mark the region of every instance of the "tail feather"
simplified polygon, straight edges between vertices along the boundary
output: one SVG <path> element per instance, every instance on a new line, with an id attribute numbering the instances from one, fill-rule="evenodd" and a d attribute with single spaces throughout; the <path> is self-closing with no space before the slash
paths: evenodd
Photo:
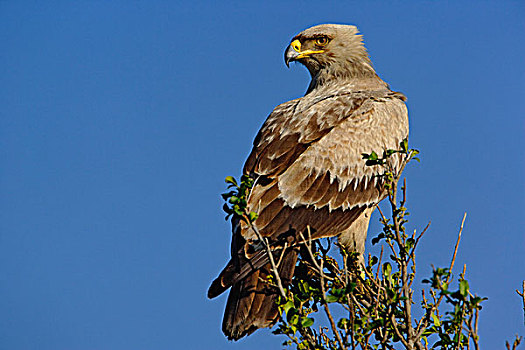
<path id="1" fill-rule="evenodd" d="M 208 298 L 212 299 L 223 293 L 229 288 L 235 284 L 267 264 L 268 262 L 268 258 L 264 250 L 260 250 L 249 259 L 244 255 L 244 251 L 241 251 L 238 256 L 240 267 L 237 267 L 233 259 L 229 261 L 227 265 L 216 279 L 212 283 L 208 291 Z"/>
<path id="2" fill-rule="evenodd" d="M 237 340 L 252 333 L 259 328 L 269 327 L 277 322 L 279 314 L 276 302 L 279 292 L 276 288 L 269 286 L 266 282 L 267 277 L 270 273 L 272 267 L 268 264 L 247 276 L 233 285 L 230 291 L 226 307 L 222 328 L 225 335 L 231 340 Z M 280 277 L 284 286 L 288 286 L 291 282 L 297 261 L 298 253 L 296 249 L 289 249 L 285 254 L 278 269 Z"/>

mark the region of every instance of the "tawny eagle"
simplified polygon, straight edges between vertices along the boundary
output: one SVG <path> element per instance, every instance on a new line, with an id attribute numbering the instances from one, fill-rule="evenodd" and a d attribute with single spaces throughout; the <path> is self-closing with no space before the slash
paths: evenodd
<path id="1" fill-rule="evenodd" d="M 375 71 L 356 27 L 351 25 L 323 24 L 306 29 L 294 37 L 285 52 L 285 64 L 295 61 L 302 63 L 311 74 L 311 80 L 305 96 L 277 106 L 269 116 L 255 138 L 252 150 L 244 166 L 244 173 L 253 178 L 255 183 L 247 201 L 249 210 L 259 214 L 254 224 L 258 231 L 276 246 L 288 235 L 311 229 L 313 238 L 337 236 L 340 243 L 348 249 L 363 253 L 370 215 L 375 205 L 387 195 L 377 176 L 381 170 L 376 166 L 366 166 L 361 154 L 398 148 L 399 143 L 408 136 L 408 116 L 404 95 L 390 90 L 389 85 L 379 78 Z M 278 294 L 275 288 L 267 288 L 265 280 L 270 273 L 269 259 L 252 228 L 242 221 L 232 220 L 232 258 L 210 287 L 207 297 L 214 298 L 230 288 L 222 328 L 227 338 L 236 340 L 260 328 L 272 326 L 278 320 L 278 310 L 275 300 Z M 285 286 L 291 282 L 298 257 L 298 250 L 290 246 L 285 251 L 278 267 L 280 276 Z M 394 167 L 400 162 L 394 161 Z"/>

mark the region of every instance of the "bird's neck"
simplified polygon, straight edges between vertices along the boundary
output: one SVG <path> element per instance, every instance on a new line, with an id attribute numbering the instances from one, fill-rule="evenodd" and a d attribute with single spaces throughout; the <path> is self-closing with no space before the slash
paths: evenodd
<path id="1" fill-rule="evenodd" d="M 333 85 L 339 86 L 344 85 L 348 85 L 355 86 L 355 90 L 375 90 L 388 88 L 388 84 L 381 80 L 371 65 L 369 62 L 361 62 L 358 64 L 348 64 L 342 67 L 334 67 L 322 68 L 317 71 L 310 71 L 312 79 L 308 88 L 306 94 L 316 91 L 326 89 Z"/>

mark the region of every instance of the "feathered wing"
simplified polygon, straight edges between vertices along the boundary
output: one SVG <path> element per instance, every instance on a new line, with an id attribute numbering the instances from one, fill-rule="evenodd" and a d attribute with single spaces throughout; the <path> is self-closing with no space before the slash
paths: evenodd
<path id="1" fill-rule="evenodd" d="M 244 172 L 255 178 L 255 184 L 248 199 L 248 210 L 259 214 L 254 224 L 262 235 L 274 242 L 282 241 L 288 234 L 303 231 L 309 226 L 312 230 L 314 238 L 334 236 L 348 229 L 364 211 L 382 199 L 384 195 L 382 185 L 376 176 L 381 169 L 365 166 L 361 153 L 380 152 L 385 149 L 395 149 L 408 134 L 408 119 L 403 95 L 388 90 L 347 92 L 343 90 L 315 96 L 307 96 L 283 104 L 277 107 L 268 118 L 255 139 L 253 149 L 245 165 Z M 257 238 L 252 229 L 242 222 L 233 222 L 232 259 L 211 286 L 207 296 L 213 297 L 232 287 L 228 300 L 222 330 L 231 339 L 238 339 L 260 327 L 267 327 L 274 323 L 278 316 L 275 304 L 275 290 L 268 290 L 263 281 L 270 272 L 267 255 L 250 244 Z M 286 285 L 291 280 L 297 259 L 297 248 L 286 248 L 279 270 L 280 275 Z M 278 250 L 279 257 L 283 250 Z"/>
<path id="2" fill-rule="evenodd" d="M 380 152 L 386 149 L 395 149 L 408 133 L 407 111 L 401 94 L 384 90 L 374 91 L 342 92 L 325 96 L 311 98 L 307 96 L 281 105 L 268 117 L 257 137 L 252 151 L 246 163 L 244 171 L 259 180 L 249 197 L 248 209 L 260 214 L 255 223 L 262 235 L 275 238 L 289 229 L 290 225 L 297 230 L 304 230 L 308 224 L 315 229 L 317 237 L 334 236 L 353 220 L 352 212 L 360 212 L 363 208 L 376 203 L 382 198 L 383 192 L 377 177 L 381 170 L 378 166 L 366 166 L 361 153 Z M 257 238 L 244 226 L 243 237 L 251 240 Z"/>

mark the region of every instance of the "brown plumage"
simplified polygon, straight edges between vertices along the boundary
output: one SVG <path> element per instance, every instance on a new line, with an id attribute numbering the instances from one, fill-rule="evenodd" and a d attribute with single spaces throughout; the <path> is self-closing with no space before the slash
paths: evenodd
<path id="1" fill-rule="evenodd" d="M 298 256 L 298 247 L 292 244 L 297 241 L 296 233 L 311 227 L 313 238 L 337 236 L 346 249 L 363 253 L 369 219 L 374 207 L 385 195 L 382 184 L 375 175 L 379 174 L 380 168 L 365 166 L 361 153 L 380 152 L 386 149 L 395 149 L 408 134 L 408 119 L 404 95 L 392 91 L 376 74 L 355 26 L 327 24 L 309 28 L 293 38 L 285 53 L 286 64 L 295 60 L 305 65 L 311 75 L 312 79 L 305 96 L 277 106 L 267 119 L 255 139 L 252 151 L 245 164 L 244 173 L 255 179 L 255 184 L 248 198 L 248 210 L 260 214 L 254 224 L 262 235 L 269 239 L 276 253 L 276 259 L 283 255 L 278 272 L 285 286 L 291 282 Z M 211 299 L 231 287 L 223 322 L 223 331 L 228 338 L 236 340 L 262 327 L 269 327 L 277 321 L 276 290 L 268 287 L 263 281 L 271 272 L 268 258 L 252 229 L 243 222 L 233 220 L 232 258 L 207 292 Z M 393 157 L 393 166 L 397 166 L 398 159 Z M 284 241 L 287 245 L 283 254 Z"/>

